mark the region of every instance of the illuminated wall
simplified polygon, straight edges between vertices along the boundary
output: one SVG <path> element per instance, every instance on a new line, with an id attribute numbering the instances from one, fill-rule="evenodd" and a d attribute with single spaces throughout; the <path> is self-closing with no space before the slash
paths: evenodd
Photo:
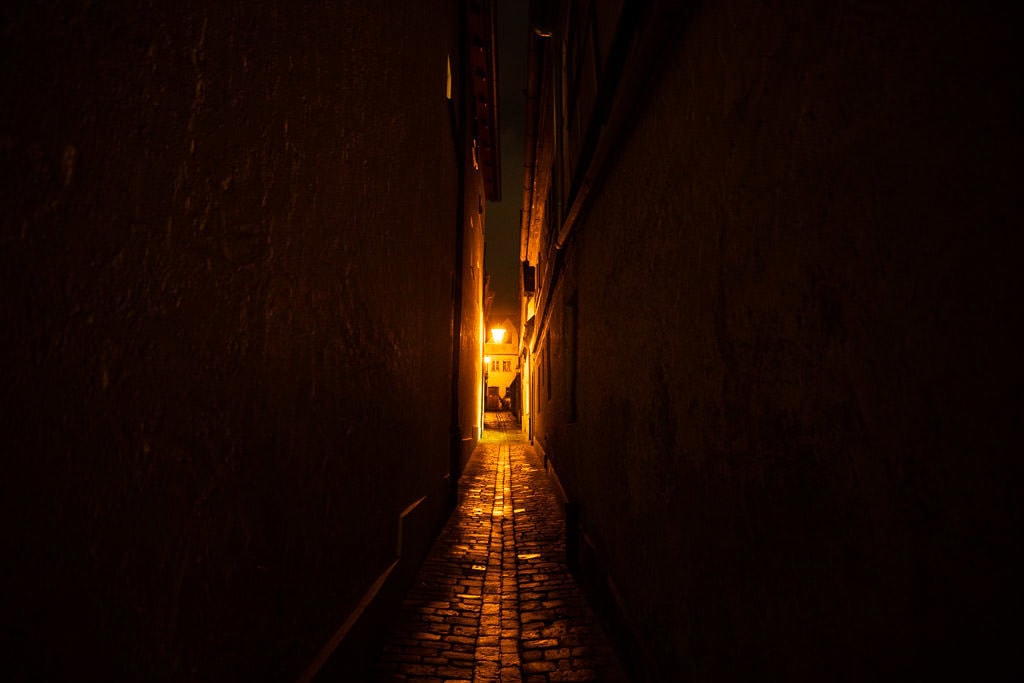
<path id="1" fill-rule="evenodd" d="M 484 246 L 484 186 L 480 173 L 466 175 L 465 225 L 469 228 L 465 236 L 463 276 L 463 301 L 459 388 L 460 403 L 459 416 L 459 461 L 456 465 L 459 472 L 468 460 L 481 433 L 483 408 L 481 387 L 483 380 L 482 356 L 484 343 L 483 320 L 484 278 L 483 258 Z M 467 168 L 472 168 L 471 156 L 466 156 Z"/>
<path id="2" fill-rule="evenodd" d="M 497 388 L 499 397 L 504 397 L 506 390 L 515 378 L 519 371 L 519 352 L 518 334 L 510 319 L 506 318 L 501 324 L 492 323 L 484 348 L 485 364 L 487 371 L 487 386 Z M 494 329 L 502 329 L 502 340 L 499 344 L 493 333 Z"/>

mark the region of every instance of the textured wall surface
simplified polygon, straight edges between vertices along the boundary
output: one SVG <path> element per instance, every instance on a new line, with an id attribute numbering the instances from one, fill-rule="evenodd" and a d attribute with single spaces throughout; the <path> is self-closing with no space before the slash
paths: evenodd
<path id="1" fill-rule="evenodd" d="M 977 676 L 1022 669 L 1012 654 L 1010 630 L 1019 619 L 1021 395 L 1020 225 L 1021 65 L 1011 47 L 1010 21 L 984 4 L 956 10 L 945 3 L 796 3 L 705 3 L 664 54 L 665 61 L 589 210 L 575 229 L 556 305 L 578 296 L 578 422 L 568 423 L 566 313 L 554 312 L 540 361 L 552 385 L 538 384 L 543 409 L 536 430 L 605 564 L 663 680 L 930 680 L 952 670 Z"/>
<path id="2" fill-rule="evenodd" d="M 477 443 L 482 420 L 480 395 L 482 390 L 483 374 L 481 352 L 483 341 L 481 333 L 483 327 L 484 249 L 485 191 L 482 175 L 478 173 L 465 173 L 463 210 L 462 297 L 458 399 L 460 441 L 458 471 L 465 465 Z M 472 169 L 472 149 L 468 145 L 465 151 L 464 168 Z"/>
<path id="3" fill-rule="evenodd" d="M 299 674 L 394 555 L 398 512 L 425 494 L 432 514 L 440 514 L 449 459 L 452 288 L 458 181 L 444 88 L 446 54 L 455 49 L 456 5 L 336 3 L 16 2 L 0 8 L 0 159 L 3 169 L 0 253 L 3 461 L 5 675 L 78 680 L 288 680 Z"/>

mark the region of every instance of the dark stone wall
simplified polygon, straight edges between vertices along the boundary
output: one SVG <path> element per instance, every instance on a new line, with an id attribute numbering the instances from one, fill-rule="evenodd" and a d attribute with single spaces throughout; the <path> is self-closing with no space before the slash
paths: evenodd
<path id="1" fill-rule="evenodd" d="M 290 680 L 301 672 L 395 555 L 398 512 L 426 494 L 406 548 L 418 548 L 441 517 L 449 462 L 452 299 L 458 174 L 445 92 L 445 58 L 457 50 L 457 6 L 453 3 L 162 2 L 7 2 L 0 11 L 0 158 L 3 170 L 0 245 L 4 560 L 4 672 L 15 680 Z"/>
<path id="2" fill-rule="evenodd" d="M 674 33 L 628 132 L 566 249 L 565 277 L 552 298 L 558 307 L 576 291 L 579 313 L 578 422 L 567 422 L 565 311 L 554 311 L 549 327 L 552 396 L 538 420 L 537 433 L 615 586 L 658 680 L 931 680 L 952 672 L 985 681 L 1021 673 L 1011 634 L 1019 619 L 1021 362 L 1020 247 L 1021 72 L 1011 20 L 988 3 L 705 3 Z"/>

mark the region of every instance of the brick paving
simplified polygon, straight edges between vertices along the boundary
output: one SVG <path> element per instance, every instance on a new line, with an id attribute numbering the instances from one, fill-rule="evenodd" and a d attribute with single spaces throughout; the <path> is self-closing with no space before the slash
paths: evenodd
<path id="1" fill-rule="evenodd" d="M 484 438 L 468 464 L 460 485 L 460 502 L 423 565 L 375 666 L 375 680 L 441 683 L 593 681 L 626 682 L 619 660 L 565 564 L 564 517 L 546 474 L 507 413 L 488 413 Z"/>

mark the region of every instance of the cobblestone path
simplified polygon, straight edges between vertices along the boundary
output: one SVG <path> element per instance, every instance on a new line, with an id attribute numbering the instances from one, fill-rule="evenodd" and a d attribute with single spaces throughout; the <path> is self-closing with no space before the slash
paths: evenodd
<path id="1" fill-rule="evenodd" d="M 507 413 L 488 413 L 484 439 L 463 473 L 459 503 L 420 571 L 376 667 L 377 680 L 457 683 L 487 681 L 546 683 L 550 681 L 625 681 L 617 657 L 566 567 L 562 513 L 546 474 Z"/>

